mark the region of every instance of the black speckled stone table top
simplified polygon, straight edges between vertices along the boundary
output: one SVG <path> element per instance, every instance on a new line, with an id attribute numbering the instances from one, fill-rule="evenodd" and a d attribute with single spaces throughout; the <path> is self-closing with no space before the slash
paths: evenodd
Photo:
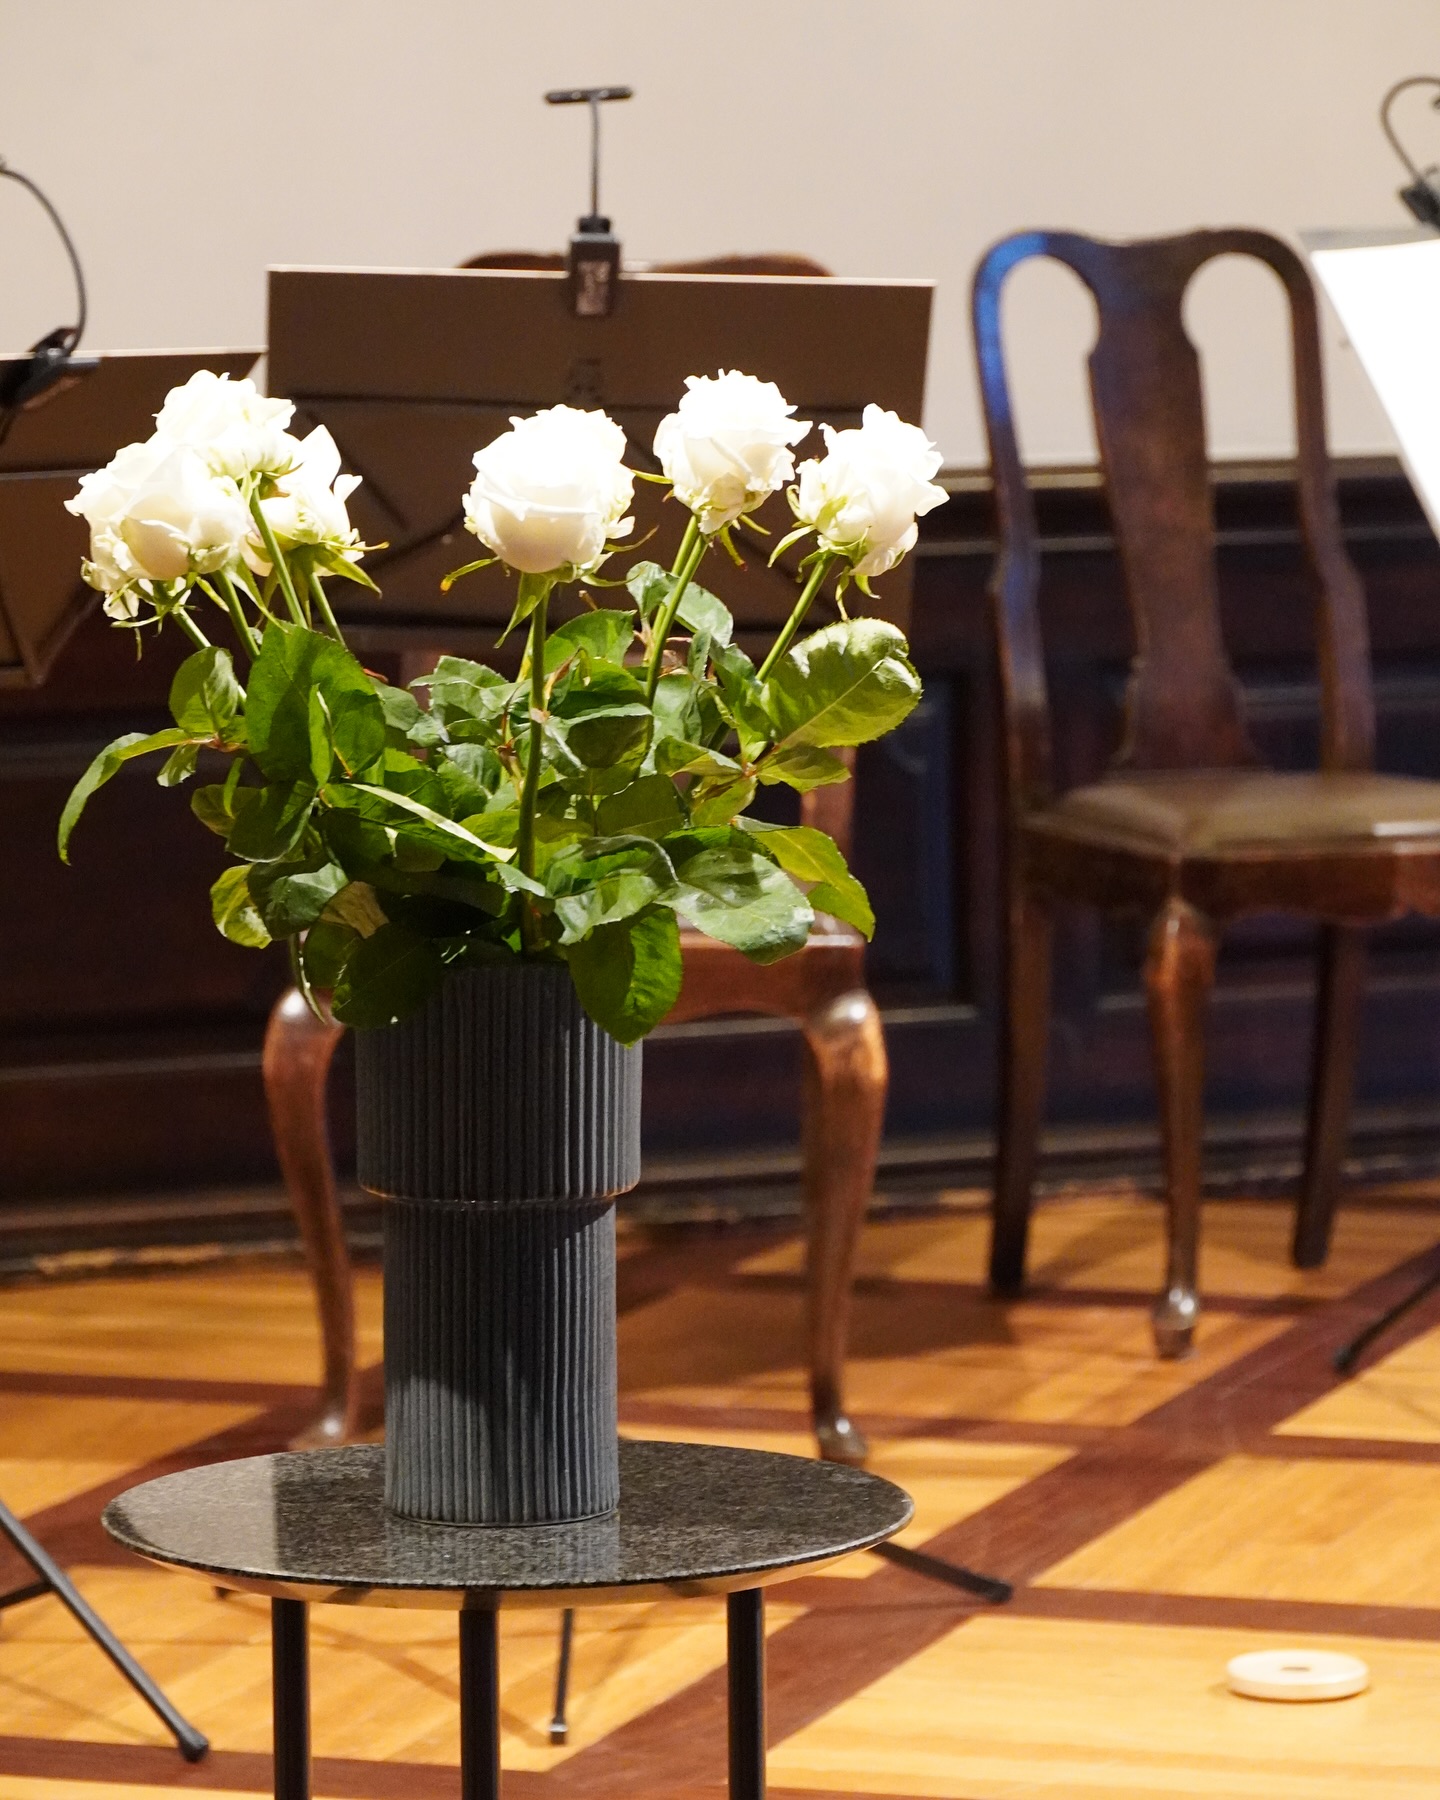
<path id="1" fill-rule="evenodd" d="M 891 1483 L 846 1466 L 736 1448 L 628 1440 L 621 1445 L 621 1505 L 615 1514 L 571 1525 L 504 1527 L 427 1524 L 396 1518 L 383 1505 L 383 1447 L 372 1445 L 271 1455 L 204 1466 L 150 1481 L 119 1496 L 104 1511 L 104 1525 L 117 1542 L 159 1564 L 187 1569 L 222 1587 L 315 1601 L 451 1608 L 631 1601 L 663 1594 L 716 1594 L 783 1581 L 885 1540 L 909 1521 L 910 1497 Z"/>

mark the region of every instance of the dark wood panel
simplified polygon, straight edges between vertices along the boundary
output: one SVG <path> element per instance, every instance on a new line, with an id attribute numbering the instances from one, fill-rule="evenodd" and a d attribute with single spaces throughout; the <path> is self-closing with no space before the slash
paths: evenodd
<path id="1" fill-rule="evenodd" d="M 210 926 L 205 890 L 221 862 L 214 842 L 142 772 L 126 772 L 86 815 L 68 871 L 53 858 L 54 822 L 68 784 L 101 741 L 160 722 L 179 643 L 152 644 L 137 664 L 131 641 L 92 614 L 71 639 L 47 688 L 0 693 L 0 818 L 8 875 L 0 896 L 0 1201 L 261 1180 L 274 1174 L 257 1074 L 263 1017 L 285 978 L 284 959 L 231 947 Z M 887 1155 L 895 1169 L 943 1169 L 945 1156 L 973 1180 L 990 1122 L 996 949 L 995 688 L 985 593 L 994 545 L 987 489 L 976 479 L 926 520 L 915 573 L 914 649 L 927 684 L 926 703 L 899 734 L 861 754 L 855 855 L 880 919 L 870 970 L 887 1015 L 894 1074 Z M 1221 471 L 1217 486 L 1226 633 L 1259 743 L 1283 767 L 1314 758 L 1316 707 L 1309 594 L 1301 572 L 1291 487 L 1283 468 Z M 1051 1173 L 1139 1156 L 1154 1127 L 1136 931 L 1073 918 L 1060 931 L 1050 1108 L 1058 1152 Z M 646 1149 L 674 1171 L 707 1163 L 727 1182 L 743 1167 L 783 1168 L 793 1146 L 799 1094 L 800 1043 L 787 1027 L 736 1019 L 660 1032 L 647 1050 Z M 1347 534 L 1367 584 L 1376 666 L 1381 767 L 1440 777 L 1440 552 L 1396 467 L 1348 464 L 1342 488 Z M 1048 476 L 1038 506 L 1048 554 L 1043 599 L 1060 768 L 1068 781 L 1097 774 L 1116 745 L 1130 634 L 1102 498 L 1086 470 Z M 1225 944 L 1210 1037 L 1210 1120 L 1219 1141 L 1273 1144 L 1295 1130 L 1306 1067 L 1312 979 L 1308 930 L 1280 919 L 1239 927 Z M 1378 934 L 1359 1068 L 1367 1155 L 1384 1157 L 1390 1130 L 1400 1168 L 1440 1154 L 1440 933 L 1405 923 Z M 353 1138 L 345 1070 L 335 1082 L 334 1133 L 343 1165 Z"/>

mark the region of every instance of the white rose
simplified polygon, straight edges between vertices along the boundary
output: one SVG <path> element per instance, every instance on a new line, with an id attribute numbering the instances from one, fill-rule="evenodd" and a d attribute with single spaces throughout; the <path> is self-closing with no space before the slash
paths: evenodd
<path id="1" fill-rule="evenodd" d="M 232 380 L 203 369 L 169 393 L 156 419 L 157 435 L 200 451 L 213 471 L 239 480 L 254 473 L 276 476 L 291 466 L 299 445 L 287 430 L 294 410 L 292 402 L 260 396 L 252 379 Z"/>
<path id="2" fill-rule="evenodd" d="M 893 569 L 918 538 L 916 519 L 944 502 L 947 491 L 931 480 L 941 465 L 941 455 L 920 428 L 903 423 L 897 415 L 873 405 L 865 407 L 861 428 L 838 431 L 822 425 L 827 447 L 825 458 L 802 463 L 794 509 L 800 524 L 815 530 L 821 547 L 846 557 L 861 580 Z"/>
<path id="3" fill-rule="evenodd" d="M 146 441 L 123 447 L 105 467 L 82 477 L 78 493 L 65 503 L 67 511 L 86 520 L 91 532 L 89 557 L 82 565 L 83 579 L 106 596 L 105 611 L 115 618 L 134 618 L 140 602 L 133 585 L 142 574 L 121 534 L 120 526 L 134 498 L 170 452 L 170 446 L 156 436 Z"/>
<path id="4" fill-rule="evenodd" d="M 793 420 L 794 409 L 774 384 L 732 370 L 712 377 L 689 377 L 678 409 L 660 422 L 654 441 L 655 454 L 681 502 L 695 515 L 701 531 L 708 537 L 756 507 L 790 480 L 795 470 L 792 450 L 811 430 L 810 422 Z"/>
<path id="5" fill-rule="evenodd" d="M 234 480 L 212 474 L 200 453 L 186 446 L 164 445 L 164 453 L 101 529 L 101 550 L 133 577 L 166 583 L 236 565 L 252 521 Z"/>
<path id="6" fill-rule="evenodd" d="M 605 554 L 607 543 L 632 531 L 634 519 L 622 517 L 633 496 L 633 475 L 622 465 L 626 442 L 623 431 L 605 413 L 557 406 L 523 419 L 512 417 L 511 428 L 473 456 L 476 475 L 464 501 L 466 527 L 511 568 L 526 574 L 551 574 L 569 568 L 580 574 L 592 571 Z"/>
<path id="7" fill-rule="evenodd" d="M 358 558 L 359 534 L 350 524 L 345 503 L 362 478 L 341 472 L 340 452 L 327 428 L 320 425 L 298 444 L 292 469 L 276 478 L 276 493 L 261 502 L 261 508 L 282 549 L 299 546 L 320 546 L 335 556 Z M 251 561 L 260 558 L 266 571 L 269 565 L 258 539 L 250 545 Z"/>

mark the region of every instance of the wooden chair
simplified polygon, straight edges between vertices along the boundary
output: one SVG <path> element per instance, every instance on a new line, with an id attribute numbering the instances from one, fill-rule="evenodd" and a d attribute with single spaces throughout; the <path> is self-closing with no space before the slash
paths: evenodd
<path id="1" fill-rule="evenodd" d="M 1160 1354 L 1184 1354 L 1194 1333 L 1201 1154 L 1204 1016 L 1215 964 L 1217 930 L 1233 917 L 1264 911 L 1294 912 L 1322 921 L 1312 1092 L 1293 1258 L 1301 1268 L 1325 1261 L 1347 1134 L 1365 958 L 1363 926 L 1411 911 L 1440 915 L 1440 783 L 1373 774 L 1373 709 L 1364 592 L 1344 548 L 1327 450 L 1315 297 L 1301 260 L 1278 239 L 1252 230 L 1220 230 L 1117 245 L 1059 232 L 1020 233 L 994 246 L 975 273 L 972 316 L 1003 545 L 992 591 L 1005 716 L 1008 917 L 990 1282 L 1002 1294 L 1021 1287 L 1044 1092 L 1052 903 L 1064 900 L 1151 918 L 1145 969 L 1168 1192 L 1168 1268 L 1153 1320 Z M 1199 361 L 1182 323 L 1182 301 L 1193 274 L 1224 253 L 1256 257 L 1276 273 L 1289 301 L 1297 430 L 1297 480 L 1303 539 L 1316 590 L 1322 765 L 1317 773 L 1274 773 L 1259 766 L 1221 636 Z M 1035 255 L 1054 258 L 1078 274 L 1096 299 L 1100 331 L 1089 357 L 1090 388 L 1105 481 L 1138 644 L 1127 691 L 1123 747 L 1104 780 L 1057 795 L 1051 781 L 1046 683 L 1036 601 L 1039 567 L 1035 514 L 1018 450 L 1002 346 L 1001 293 L 1008 272 Z"/>
<path id="2" fill-rule="evenodd" d="M 867 1444 L 844 1410 L 842 1385 L 855 1245 L 873 1183 L 888 1085 L 888 1063 L 878 1012 L 864 984 L 864 939 L 849 926 L 823 918 L 802 951 L 773 965 L 757 967 L 736 951 L 690 930 L 682 931 L 683 985 L 671 1021 L 749 1012 L 794 1018 L 803 1028 L 807 1050 L 801 1145 L 808 1235 L 807 1335 L 813 1424 L 822 1456 L 854 1464 L 864 1461 Z M 315 1285 L 325 1353 L 321 1413 L 296 1443 L 323 1444 L 345 1442 L 359 1429 L 361 1403 L 355 1358 L 352 1277 L 328 1147 L 325 1117 L 325 1081 L 343 1027 L 316 1019 L 297 990 L 289 989 L 272 1009 L 264 1045 L 263 1076 L 279 1160 Z M 656 272 L 825 276 L 830 271 L 804 257 L 774 254 L 644 266 Z M 826 829 L 849 854 L 853 805 L 852 783 L 818 788 L 801 799 L 801 821 Z M 561 253 L 497 252 L 475 257 L 465 267 L 555 269 L 566 265 Z"/>

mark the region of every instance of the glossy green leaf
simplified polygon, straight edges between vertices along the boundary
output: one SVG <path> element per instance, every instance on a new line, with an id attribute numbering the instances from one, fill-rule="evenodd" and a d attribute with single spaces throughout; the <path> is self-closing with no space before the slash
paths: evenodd
<path id="1" fill-rule="evenodd" d="M 277 938 L 287 937 L 313 924 L 339 892 L 348 885 L 349 878 L 342 866 L 323 855 L 300 862 L 282 862 L 259 865 L 250 872 L 249 884 L 250 892 L 270 935 Z"/>
<path id="2" fill-rule="evenodd" d="M 57 836 L 57 847 L 61 859 L 68 862 L 68 845 L 75 826 L 92 794 L 114 777 L 126 762 L 155 750 L 170 750 L 188 740 L 188 734 L 178 726 L 150 734 L 135 732 L 117 738 L 96 756 L 70 793 L 61 815 Z"/>
<path id="3" fill-rule="evenodd" d="M 180 665 L 171 683 L 169 705 L 177 726 L 198 738 L 212 738 L 227 741 L 245 697 L 234 671 L 232 659 L 225 649 L 213 646 L 195 652 Z"/>
<path id="4" fill-rule="evenodd" d="M 554 911 L 562 927 L 562 943 L 573 943 L 600 926 L 632 915 L 669 895 L 674 889 L 674 873 L 666 854 L 648 838 L 593 839 L 562 851 L 547 865 L 546 885 L 556 897 Z"/>
<path id="5" fill-rule="evenodd" d="M 675 861 L 678 886 L 675 910 L 706 935 L 737 948 L 757 963 L 772 963 L 802 946 L 813 922 L 813 909 L 787 874 L 736 831 L 727 842 Z"/>
<path id="6" fill-rule="evenodd" d="M 249 868 L 243 865 L 228 867 L 217 879 L 210 890 L 212 914 L 215 924 L 222 934 L 233 942 L 248 948 L 264 948 L 272 940 L 249 890 Z"/>
<path id="7" fill-rule="evenodd" d="M 446 743 L 447 735 L 440 718 L 420 706 L 413 694 L 404 689 L 393 687 L 377 681 L 374 685 L 388 730 L 419 748 L 429 748 Z"/>
<path id="8" fill-rule="evenodd" d="M 305 976 L 313 989 L 331 990 L 338 985 L 346 962 L 353 951 L 362 940 L 353 928 L 338 920 L 323 918 L 306 931 L 301 953 Z"/>
<path id="9" fill-rule="evenodd" d="M 597 807 L 596 828 L 599 835 L 610 836 L 626 833 L 657 839 L 682 828 L 686 821 L 675 785 L 667 774 L 643 776 L 616 794 L 603 798 Z"/>
<path id="10" fill-rule="evenodd" d="M 757 788 L 754 776 L 737 776 L 703 780 L 690 790 L 689 801 L 692 822 L 698 827 L 728 826 L 753 800 Z"/>
<path id="11" fill-rule="evenodd" d="M 855 927 L 868 939 L 874 935 L 874 915 L 863 887 L 850 871 L 841 850 L 826 833 L 811 827 L 773 827 L 749 820 L 746 827 L 756 834 L 761 844 L 789 874 L 811 885 L 807 897 L 814 911 L 822 911 Z"/>
<path id="12" fill-rule="evenodd" d="M 778 662 L 764 687 L 763 699 L 778 745 L 849 746 L 865 743 L 893 729 L 912 711 L 922 695 L 919 679 L 910 663 L 905 638 L 897 628 L 879 619 L 863 618 L 829 624 L 793 646 Z"/>
<path id="13" fill-rule="evenodd" d="M 789 742 L 763 757 L 756 766 L 757 778 L 766 785 L 786 785 L 800 792 L 806 792 L 818 786 L 840 783 L 850 778 L 850 768 L 833 751 L 805 743 Z"/>
<path id="14" fill-rule="evenodd" d="M 665 738 L 655 746 L 654 759 L 656 770 L 667 775 L 688 773 L 704 778 L 732 778 L 741 775 L 741 764 L 733 758 L 695 743 L 676 738 Z"/>
<path id="15" fill-rule="evenodd" d="M 385 714 L 371 681 L 354 657 L 335 641 L 300 626 L 272 622 L 266 629 L 260 652 L 252 668 L 246 703 L 247 736 L 250 752 L 264 774 L 274 780 L 293 780 L 310 773 L 312 764 L 311 694 L 318 690 L 323 697 L 332 747 L 345 769 L 352 772 L 370 765 L 385 749 Z"/>
<path id="16" fill-rule="evenodd" d="M 544 663 L 547 676 L 552 674 L 571 658 L 583 651 L 597 661 L 619 665 L 634 640 L 635 622 L 632 612 L 609 609 L 596 609 L 585 612 L 558 626 L 546 636 Z"/>
<path id="17" fill-rule="evenodd" d="M 439 989 L 446 969 L 440 950 L 433 941 L 400 925 L 388 922 L 355 946 L 347 959 L 331 1003 L 335 1019 L 356 1029 L 385 1027 L 418 1010 Z"/>
<path id="18" fill-rule="evenodd" d="M 447 655 L 440 657 L 433 671 L 411 685 L 428 687 L 431 698 L 431 715 L 437 718 L 449 729 L 465 721 L 489 722 L 499 717 L 514 696 L 517 684 L 485 665 L 466 659 Z"/>
<path id="19" fill-rule="evenodd" d="M 602 925 L 566 952 L 577 993 L 588 1015 L 622 1044 L 636 1043 L 670 1012 L 680 992 L 682 969 L 679 936 L 674 916 L 668 909 L 658 908 L 618 922 Z"/>
<path id="20" fill-rule="evenodd" d="M 179 785 L 190 778 L 196 770 L 201 745 L 193 743 L 178 745 L 157 774 L 157 785 L 168 787 Z"/>
<path id="21" fill-rule="evenodd" d="M 231 853 L 247 862 L 265 862 L 285 857 L 294 849 L 305 829 L 315 804 L 316 790 L 309 781 L 271 782 L 264 787 L 240 789 L 235 797 L 235 819 L 227 841 Z"/>
<path id="22" fill-rule="evenodd" d="M 564 742 L 581 765 L 589 769 L 608 769 L 641 760 L 648 744 L 651 727 L 651 712 L 643 703 L 637 701 L 615 706 L 602 707 L 565 721 Z"/>
<path id="23" fill-rule="evenodd" d="M 513 855 L 512 851 L 484 840 L 464 826 L 446 818 L 421 802 L 403 793 L 361 782 L 350 782 L 342 789 L 326 790 L 326 799 L 341 800 L 346 793 L 365 795 L 387 807 L 394 808 L 420 821 L 439 837 L 452 854 L 463 852 L 473 855 L 478 854 L 503 862 Z"/>

